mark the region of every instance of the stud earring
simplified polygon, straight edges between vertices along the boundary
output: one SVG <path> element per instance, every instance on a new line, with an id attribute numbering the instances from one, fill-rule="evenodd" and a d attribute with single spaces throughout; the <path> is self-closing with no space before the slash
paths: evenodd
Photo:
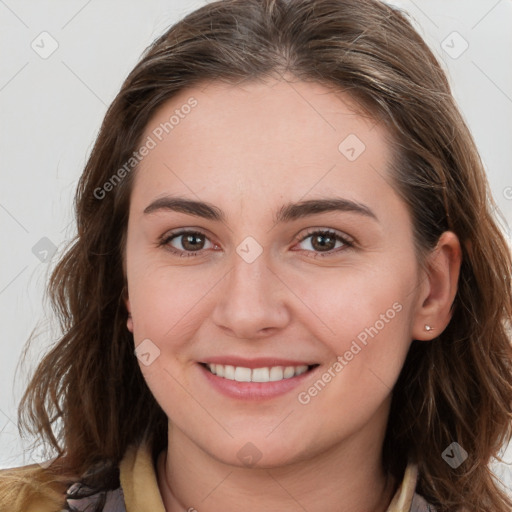
<path id="1" fill-rule="evenodd" d="M 430 325 L 426 324 L 425 325 L 425 330 L 428 331 L 434 330 L 433 329 Z"/>

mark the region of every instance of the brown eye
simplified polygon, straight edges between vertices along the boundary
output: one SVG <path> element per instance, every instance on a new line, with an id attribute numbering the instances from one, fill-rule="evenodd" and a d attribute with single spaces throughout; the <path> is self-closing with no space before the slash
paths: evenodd
<path id="1" fill-rule="evenodd" d="M 208 237 L 203 233 L 195 231 L 181 231 L 176 233 L 172 233 L 164 237 L 159 244 L 160 246 L 164 246 L 173 253 L 184 257 L 197 255 L 205 248 L 205 244 L 209 241 Z M 214 246 L 210 243 L 210 248 Z"/>
<path id="2" fill-rule="evenodd" d="M 320 234 L 311 235 L 311 243 L 312 247 L 316 250 L 322 251 L 326 250 L 326 251 L 334 249 L 337 241 L 335 237 L 326 233 L 318 233 Z"/>
<path id="3" fill-rule="evenodd" d="M 300 239 L 299 244 L 301 244 L 310 239 L 304 250 L 311 253 L 313 257 L 322 256 L 329 256 L 337 253 L 345 249 L 353 246 L 352 241 L 332 230 L 317 230 L 315 231 L 310 231 L 307 235 Z"/>
<path id="4" fill-rule="evenodd" d="M 201 234 L 195 233 L 189 234 L 182 234 L 177 237 L 182 239 L 181 244 L 184 249 L 188 251 L 194 251 L 202 249 L 205 243 L 205 238 Z"/>

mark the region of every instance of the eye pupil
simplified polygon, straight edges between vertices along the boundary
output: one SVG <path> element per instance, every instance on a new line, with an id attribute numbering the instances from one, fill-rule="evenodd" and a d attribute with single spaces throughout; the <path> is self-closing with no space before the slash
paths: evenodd
<path id="1" fill-rule="evenodd" d="M 194 240 L 198 241 L 197 240 L 202 238 L 202 235 L 195 233 L 193 234 L 182 235 L 183 239 L 182 246 L 187 250 L 197 250 L 203 248 L 199 246 L 201 246 L 201 242 L 198 243 L 200 244 L 194 243 Z M 204 241 L 203 239 L 203 243 L 204 245 Z"/>
<path id="2" fill-rule="evenodd" d="M 336 241 L 334 237 L 333 237 L 328 234 L 318 234 L 312 238 L 312 246 L 316 249 L 325 249 L 330 250 L 335 247 L 334 246 Z M 330 246 L 334 243 L 332 247 Z"/>

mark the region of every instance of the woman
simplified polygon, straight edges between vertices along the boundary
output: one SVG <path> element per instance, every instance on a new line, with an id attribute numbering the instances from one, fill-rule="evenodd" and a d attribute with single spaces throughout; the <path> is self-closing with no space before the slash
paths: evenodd
<path id="1" fill-rule="evenodd" d="M 444 72 L 426 45 L 400 12 L 375 0 L 228 0 L 207 4 L 172 27 L 148 49 L 111 105 L 79 184 L 76 200 L 78 235 L 52 275 L 49 289 L 66 334 L 40 364 L 20 404 L 20 423 L 54 447 L 58 456 L 46 467 L 31 466 L 2 472 L 1 510 L 206 511 L 230 510 L 429 511 L 507 511 L 512 504 L 495 481 L 488 463 L 511 434 L 511 347 L 508 335 L 512 313 L 509 250 L 491 214 L 493 204 L 476 146 L 454 103 Z"/>

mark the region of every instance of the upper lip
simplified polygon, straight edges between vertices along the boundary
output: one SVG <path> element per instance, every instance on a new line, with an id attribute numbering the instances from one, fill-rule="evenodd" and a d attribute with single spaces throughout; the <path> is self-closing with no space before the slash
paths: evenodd
<path id="1" fill-rule="evenodd" d="M 218 356 L 214 357 L 211 357 L 203 361 L 204 364 L 214 364 L 229 365 L 237 367 L 243 367 L 252 369 L 259 368 L 281 366 L 285 367 L 288 366 L 309 366 L 317 364 L 305 361 L 300 361 L 289 359 L 284 359 L 273 357 L 264 357 L 252 359 L 247 359 L 234 356 Z"/>

